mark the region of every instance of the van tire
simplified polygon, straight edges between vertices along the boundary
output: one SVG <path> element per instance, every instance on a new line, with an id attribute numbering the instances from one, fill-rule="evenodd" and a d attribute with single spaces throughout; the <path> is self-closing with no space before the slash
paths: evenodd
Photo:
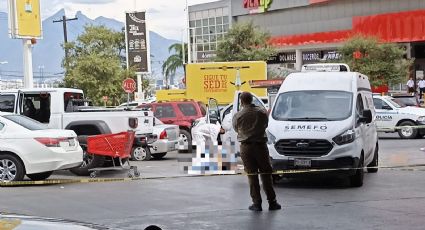
<path id="1" fill-rule="evenodd" d="M 192 149 L 192 140 L 191 133 L 188 131 L 184 129 L 180 129 L 180 134 L 178 135 L 182 138 L 183 138 L 182 144 L 186 144 L 187 142 L 187 148 L 184 150 L 188 150 L 188 151 Z"/>
<path id="2" fill-rule="evenodd" d="M 398 129 L 398 133 L 400 137 L 400 138 L 405 139 L 413 139 L 417 138 L 418 134 L 418 130 L 414 128 L 405 128 L 403 129 Z M 413 126 L 417 125 L 413 122 L 411 121 L 403 121 L 397 126 Z"/>
<path id="3" fill-rule="evenodd" d="M 370 173 L 376 173 L 378 172 L 379 160 L 379 153 L 378 155 L 379 147 L 377 143 L 375 148 L 374 155 L 372 162 L 368 165 L 367 172 Z"/>
<path id="4" fill-rule="evenodd" d="M 364 158 L 365 157 L 361 156 L 359 163 L 357 167 L 355 175 L 351 176 L 350 177 L 350 183 L 351 187 L 360 187 L 363 185 L 364 171 Z"/>

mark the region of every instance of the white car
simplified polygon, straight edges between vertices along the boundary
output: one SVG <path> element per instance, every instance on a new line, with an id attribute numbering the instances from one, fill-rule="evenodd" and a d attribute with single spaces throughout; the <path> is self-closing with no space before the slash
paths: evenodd
<path id="1" fill-rule="evenodd" d="M 402 106 L 398 104 L 394 98 L 387 96 L 380 96 L 374 95 L 373 98 L 374 106 L 376 110 L 376 122 L 378 131 L 383 132 L 398 132 L 399 136 L 403 139 L 411 139 L 421 137 L 425 134 L 425 128 L 415 128 L 409 126 L 421 126 L 425 125 L 425 108 L 409 106 Z M 401 128 L 395 128 L 397 127 L 403 127 Z"/>
<path id="2" fill-rule="evenodd" d="M 42 180 L 46 179 L 56 170 L 67 169 L 79 166 L 83 160 L 83 152 L 77 140 L 77 136 L 74 131 L 70 130 L 47 129 L 47 126 L 25 116 L 7 113 L 0 113 L 0 181 L 4 182 L 11 181 L 18 181 L 23 180 L 25 175 L 33 180 Z"/>
<path id="3" fill-rule="evenodd" d="M 132 160 L 141 161 L 145 161 L 149 160 L 153 157 L 155 159 L 160 159 L 164 157 L 168 152 L 174 151 L 178 149 L 179 142 L 181 141 L 179 134 L 180 130 L 178 125 L 163 124 L 159 119 L 155 118 L 155 122 L 156 124 L 153 128 L 153 134 L 156 138 L 155 137 L 152 141 L 148 141 L 149 148 L 147 148 L 140 146 L 133 148 L 132 153 Z M 136 137 L 140 134 L 136 133 Z"/>

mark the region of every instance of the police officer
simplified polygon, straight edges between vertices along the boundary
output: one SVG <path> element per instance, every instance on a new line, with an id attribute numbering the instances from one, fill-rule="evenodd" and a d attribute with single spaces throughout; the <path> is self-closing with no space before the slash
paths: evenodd
<path id="1" fill-rule="evenodd" d="M 252 104 L 253 96 L 248 92 L 243 92 L 240 97 L 242 107 L 242 110 L 235 114 L 232 122 L 234 130 L 238 133 L 238 140 L 241 144 L 240 148 L 241 156 L 244 166 L 246 174 L 247 172 L 250 188 L 250 193 L 253 204 L 249 206 L 249 210 L 256 211 L 262 211 L 262 200 L 260 192 L 260 187 L 258 175 L 259 173 L 263 184 L 263 188 L 267 196 L 267 199 L 269 203 L 269 210 L 277 210 L 281 209 L 281 205 L 277 202 L 275 192 L 272 183 L 272 170 L 267 145 L 267 137 L 265 131 L 268 124 L 268 116 L 266 111 Z"/>

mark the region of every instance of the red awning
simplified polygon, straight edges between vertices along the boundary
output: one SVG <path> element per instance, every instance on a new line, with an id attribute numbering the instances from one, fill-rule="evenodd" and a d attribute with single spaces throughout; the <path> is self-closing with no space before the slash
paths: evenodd
<path id="1" fill-rule="evenodd" d="M 284 36 L 278 36 L 271 38 L 270 43 L 276 46 L 289 46 L 313 44 L 340 43 L 356 34 L 361 34 L 375 36 L 386 42 L 402 42 L 425 41 L 425 10 L 403 12 L 383 14 L 378 15 L 353 17 L 352 22 L 353 30 L 348 30 L 336 31 L 307 34 Z"/>

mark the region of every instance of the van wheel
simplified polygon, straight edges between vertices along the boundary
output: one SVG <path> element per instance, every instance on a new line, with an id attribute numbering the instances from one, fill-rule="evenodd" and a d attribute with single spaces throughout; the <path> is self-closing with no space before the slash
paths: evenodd
<path id="1" fill-rule="evenodd" d="M 84 152 L 83 155 L 83 160 L 82 164 L 78 167 L 70 169 L 70 171 L 74 174 L 78 176 L 89 176 L 90 174 L 89 169 L 100 167 L 104 164 L 105 160 L 105 157 L 103 156 L 93 154 L 89 154 L 87 151 L 87 147 L 83 145 L 81 145 L 82 148 Z"/>
<path id="2" fill-rule="evenodd" d="M 378 168 L 379 164 L 378 159 L 378 155 L 379 147 L 377 143 L 376 145 L 374 155 L 374 157 L 371 163 L 369 164 L 367 169 L 368 173 L 374 173 L 378 172 Z"/>
<path id="3" fill-rule="evenodd" d="M 350 185 L 353 187 L 360 187 L 363 185 L 364 171 L 364 157 L 362 156 L 359 161 L 359 163 L 357 167 L 355 175 L 351 176 L 350 177 Z"/>
<path id="4" fill-rule="evenodd" d="M 402 127 L 402 128 L 398 130 L 398 135 L 399 133 L 400 138 L 405 139 L 413 139 L 417 137 L 418 135 L 418 130 L 412 127 Z M 413 122 L 409 121 L 405 121 L 401 123 L 400 122 L 399 126 L 415 126 L 415 124 Z"/>

